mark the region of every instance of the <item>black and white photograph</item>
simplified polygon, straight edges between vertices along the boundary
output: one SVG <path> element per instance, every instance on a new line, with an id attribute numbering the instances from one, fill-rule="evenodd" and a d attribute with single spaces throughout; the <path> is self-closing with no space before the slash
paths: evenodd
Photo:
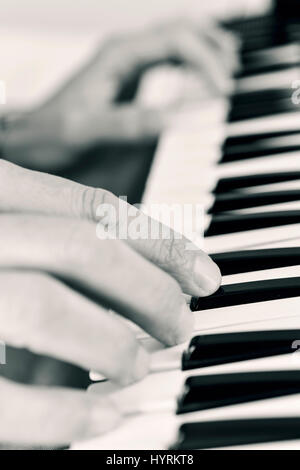
<path id="1" fill-rule="evenodd" d="M 1 0 L 0 12 L 0 451 L 52 451 L 71 455 L 73 451 L 97 451 L 102 465 L 135 468 L 181 465 L 201 466 L 200 451 L 300 451 L 300 0 Z"/>

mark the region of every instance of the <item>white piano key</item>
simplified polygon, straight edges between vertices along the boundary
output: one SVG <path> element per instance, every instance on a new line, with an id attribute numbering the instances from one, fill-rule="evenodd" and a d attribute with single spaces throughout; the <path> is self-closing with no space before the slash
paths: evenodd
<path id="1" fill-rule="evenodd" d="M 280 451 L 295 450 L 293 451 L 299 450 L 300 446 L 300 440 L 284 440 L 282 441 L 268 442 L 237 446 L 232 446 L 224 448 L 221 447 L 217 450 L 243 450 L 247 451 L 255 450 L 259 451 L 260 450 L 270 451 L 275 450 Z"/>

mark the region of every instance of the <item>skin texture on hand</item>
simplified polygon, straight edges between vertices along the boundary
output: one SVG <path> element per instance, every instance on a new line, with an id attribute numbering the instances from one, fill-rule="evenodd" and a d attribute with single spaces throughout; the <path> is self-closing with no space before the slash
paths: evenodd
<path id="1" fill-rule="evenodd" d="M 230 33 L 213 24 L 197 25 L 190 21 L 184 20 L 170 23 L 107 40 L 99 49 L 88 63 L 39 108 L 15 120 L 0 138 L 0 142 L 6 159 L 33 169 L 55 172 L 72 164 L 77 154 L 100 142 L 137 142 L 156 139 L 168 124 L 172 110 L 168 109 L 144 109 L 135 100 L 117 104 L 116 100 L 124 84 L 133 76 L 158 63 L 166 63 L 171 59 L 180 62 L 182 66 L 192 70 L 205 80 L 213 95 L 226 95 L 232 92 L 232 76 L 239 66 L 237 55 L 239 43 Z"/>
<path id="2" fill-rule="evenodd" d="M 97 228 L 105 228 L 109 221 L 98 214 L 104 204 L 119 207 L 120 201 L 113 195 L 103 190 L 86 187 L 58 177 L 23 169 L 5 161 L 0 161 L 0 242 L 5 249 L 0 252 L 0 338 L 8 344 L 66 361 L 86 369 L 93 369 L 124 385 L 140 379 L 148 373 L 149 357 L 136 338 L 133 332 L 121 318 L 126 317 L 166 344 L 173 345 L 184 340 L 191 334 L 193 325 L 192 315 L 186 305 L 182 292 L 192 295 L 208 295 L 216 290 L 220 283 L 220 271 L 211 259 L 200 250 L 190 251 L 185 249 L 186 240 L 176 238 L 174 232 L 170 240 L 132 239 L 97 239 Z M 89 396 L 82 392 L 65 389 L 23 386 L 0 378 L 1 403 L 0 442 L 56 446 L 104 432 L 117 424 L 121 418 L 120 413 L 106 399 Z M 132 208 L 122 201 L 132 221 L 141 216 L 138 210 Z M 147 221 L 147 216 L 143 215 L 141 219 Z"/>

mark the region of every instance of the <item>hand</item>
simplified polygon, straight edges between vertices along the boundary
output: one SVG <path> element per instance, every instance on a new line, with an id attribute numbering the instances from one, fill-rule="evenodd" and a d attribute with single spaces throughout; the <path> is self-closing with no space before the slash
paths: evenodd
<path id="1" fill-rule="evenodd" d="M 0 161 L 0 242 L 3 249 L 0 253 L 0 339 L 15 347 L 24 347 L 36 353 L 54 357 L 80 366 L 88 370 L 93 369 L 124 385 L 140 379 L 149 371 L 149 357 L 138 341 L 133 331 L 122 317 L 131 320 L 157 339 L 168 345 L 173 345 L 185 340 L 192 330 L 192 316 L 181 293 L 204 296 L 213 293 L 220 285 L 220 271 L 211 259 L 200 250 L 191 251 L 185 250 L 186 239 L 176 239 L 174 232 L 169 240 L 134 239 L 130 237 L 126 240 L 98 239 L 96 233 L 104 233 L 110 222 L 109 217 L 99 216 L 105 203 L 118 209 L 120 201 L 105 190 L 90 188 L 53 176 L 23 169 L 4 161 Z M 58 446 L 104 432 L 119 423 L 120 415 L 107 399 L 65 389 L 32 387 L 13 383 L 2 378 L 0 382 L 1 403 L 0 441 L 53 446 Z M 132 222 L 139 216 L 142 223 L 150 223 L 149 219 L 125 204 Z M 124 221 L 118 219 L 115 224 L 120 227 Z M 109 311 L 110 306 L 117 314 Z"/>
<path id="2" fill-rule="evenodd" d="M 232 89 L 232 75 L 238 66 L 237 52 L 238 42 L 231 34 L 212 24 L 199 26 L 189 21 L 181 21 L 152 28 L 148 30 L 109 40 L 99 49 L 87 65 L 74 76 L 50 99 L 41 107 L 16 120 L 6 132 L 4 144 L 4 158 L 26 166 L 52 172 L 71 165 L 77 153 L 99 142 L 108 141 L 132 141 L 156 138 L 165 127 L 169 119 L 169 111 L 143 109 L 136 101 L 120 105 L 115 102 L 121 88 L 130 78 L 138 74 L 144 69 L 158 63 L 174 59 L 178 60 L 185 66 L 204 78 L 215 94 L 229 94 Z"/>

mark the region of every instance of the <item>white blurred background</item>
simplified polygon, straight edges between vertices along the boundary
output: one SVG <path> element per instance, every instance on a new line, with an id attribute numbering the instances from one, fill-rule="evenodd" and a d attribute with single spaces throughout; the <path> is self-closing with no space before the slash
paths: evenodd
<path id="1" fill-rule="evenodd" d="M 150 23 L 183 16 L 202 19 L 208 15 L 221 18 L 263 10 L 270 4 L 270 0 L 150 0 L 72 0 L 1 0 L 0 13 L 0 80 L 5 80 L 7 97 L 5 111 L 9 109 L 29 107 L 42 100 L 92 53 L 97 43 L 108 35 L 136 28 L 141 28 Z"/>

